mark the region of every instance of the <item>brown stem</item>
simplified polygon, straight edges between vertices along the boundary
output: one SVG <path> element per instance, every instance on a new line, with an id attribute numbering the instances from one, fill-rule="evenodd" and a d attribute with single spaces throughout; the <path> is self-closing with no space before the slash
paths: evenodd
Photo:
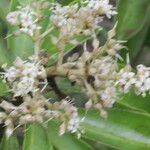
<path id="1" fill-rule="evenodd" d="M 71 75 L 74 75 L 78 77 L 83 78 L 86 76 L 85 71 L 82 69 L 78 70 L 80 69 L 76 70 L 78 69 L 71 69 L 60 67 L 52 66 L 46 69 L 47 74 L 48 78 L 50 76 L 54 76 L 67 77 Z"/>

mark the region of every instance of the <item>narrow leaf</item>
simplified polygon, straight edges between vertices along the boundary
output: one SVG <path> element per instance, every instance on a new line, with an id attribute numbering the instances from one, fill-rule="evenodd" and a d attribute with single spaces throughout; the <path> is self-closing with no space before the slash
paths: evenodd
<path id="1" fill-rule="evenodd" d="M 19 150 L 19 146 L 17 138 L 14 134 L 13 136 L 12 136 L 8 139 L 7 140 L 5 136 L 3 136 L 0 147 L 0 150 Z"/>
<path id="2" fill-rule="evenodd" d="M 86 138 L 101 142 L 107 145 L 123 150 L 149 150 L 150 148 L 150 117 L 147 116 L 142 114 L 135 111 L 132 111 L 120 109 L 116 108 L 118 109 L 110 109 L 108 112 L 108 118 L 105 120 L 101 118 L 100 117 L 98 112 L 96 111 L 89 111 L 84 121 L 81 125 L 85 131 L 85 134 L 82 135 L 86 137 Z M 81 111 L 81 114 L 84 114 L 84 111 Z"/>
<path id="3" fill-rule="evenodd" d="M 117 35 L 119 39 L 128 39 L 135 35 L 138 32 L 142 29 L 145 23 L 149 17 L 149 0 L 119 0 L 118 8 L 117 12 L 118 11 L 117 19 L 118 21 L 117 31 Z"/>
<path id="4" fill-rule="evenodd" d="M 91 148 L 84 142 L 78 139 L 72 135 L 68 134 L 65 134 L 61 136 L 59 134 L 58 128 L 57 124 L 50 122 L 49 121 L 48 127 L 48 131 L 49 137 L 55 147 L 59 150 L 91 150 Z"/>

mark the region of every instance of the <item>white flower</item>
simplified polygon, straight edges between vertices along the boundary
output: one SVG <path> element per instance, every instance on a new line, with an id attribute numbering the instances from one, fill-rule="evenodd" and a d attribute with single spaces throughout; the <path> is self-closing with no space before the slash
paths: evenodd
<path id="1" fill-rule="evenodd" d="M 24 61 L 24 62 L 19 58 L 18 57 L 14 63 L 14 66 L 4 70 L 6 70 L 6 73 L 4 73 L 4 78 L 6 78 L 11 85 L 12 89 L 12 91 L 14 94 L 14 96 L 24 96 L 28 94 L 29 92 L 34 93 L 38 91 L 39 89 L 39 87 L 37 87 L 41 84 L 47 85 L 46 74 L 46 72 L 44 68 L 40 63 L 33 60 L 31 60 L 31 62 Z M 40 82 L 39 79 L 45 80 Z"/>
<path id="2" fill-rule="evenodd" d="M 113 6 L 109 4 L 109 0 L 88 0 L 86 1 L 87 3 L 87 7 L 89 7 L 93 12 L 98 14 L 105 15 L 109 18 L 111 18 L 111 16 L 117 14 L 116 11 L 115 12 Z"/>
<path id="3" fill-rule="evenodd" d="M 10 24 L 14 25 L 18 25 L 19 23 L 18 15 L 19 17 L 19 11 L 16 11 L 8 13 L 7 17 L 6 15 L 6 19 Z"/>
<path id="4" fill-rule="evenodd" d="M 20 11 L 20 21 L 22 26 L 20 30 L 21 31 L 30 35 L 31 36 L 35 35 L 34 34 L 34 31 L 39 28 L 37 26 L 34 22 L 34 19 L 32 14 L 33 14 L 29 7 L 24 7 L 26 8 L 21 8 Z"/>
<path id="5" fill-rule="evenodd" d="M 72 118 L 74 117 L 72 117 L 69 121 L 67 126 L 67 130 L 72 133 L 74 133 L 78 131 L 80 124 L 80 119 L 77 117 Z"/>
<path id="6" fill-rule="evenodd" d="M 100 77 L 104 77 L 108 78 L 107 77 L 111 75 L 109 74 L 113 75 L 115 69 L 117 69 L 117 67 L 113 59 L 109 56 L 104 56 L 106 57 L 102 57 L 99 59 L 95 59 L 91 64 L 90 71 L 91 69 L 94 70 L 94 68 L 97 72 L 96 75 L 93 71 L 93 74 L 90 74 L 96 76 L 102 78 Z"/>
<path id="7" fill-rule="evenodd" d="M 38 66 L 37 68 L 36 64 L 28 62 L 24 65 L 24 70 L 22 72 L 23 75 L 26 76 L 33 77 L 33 78 L 37 77 L 38 73 Z"/>
<path id="8" fill-rule="evenodd" d="M 19 76 L 20 72 L 19 70 L 14 67 L 10 67 L 7 71 L 6 69 L 5 75 L 4 73 L 6 79 L 10 82 L 16 81 L 14 80 Z"/>
<path id="9" fill-rule="evenodd" d="M 36 18 L 34 14 L 35 14 L 29 6 L 27 6 L 23 8 L 22 7 L 18 7 L 18 11 L 10 12 L 7 16 L 6 18 L 10 24 L 15 25 L 20 25 L 20 31 L 25 33 L 31 36 L 33 36 L 36 30 L 37 30 L 41 28 L 42 27 L 38 26 L 37 25 L 35 22 Z"/>
<path id="10" fill-rule="evenodd" d="M 137 79 L 135 84 L 135 88 L 137 89 L 135 89 L 137 94 L 141 94 L 141 92 L 144 96 L 146 92 L 149 91 L 150 91 L 150 68 L 148 67 L 143 66 L 145 65 L 138 65 L 137 68 L 137 73 L 136 77 Z"/>
<path id="11" fill-rule="evenodd" d="M 35 24 L 30 24 L 32 25 L 26 26 L 21 28 L 20 31 L 30 35 L 31 36 L 35 35 L 34 34 L 34 32 L 37 28 Z"/>
<path id="12" fill-rule="evenodd" d="M 103 102 L 106 108 L 107 107 L 112 107 L 113 103 L 117 100 L 117 92 L 115 87 L 108 87 L 103 91 L 102 91 L 100 95 L 101 99 Z"/>
<path id="13" fill-rule="evenodd" d="M 34 92 L 38 91 L 38 89 L 35 85 L 35 80 L 32 78 L 25 77 L 21 78 L 19 82 L 14 82 L 12 89 L 13 93 L 15 93 L 14 97 L 15 96 L 24 96 L 28 94 L 30 92 Z"/>
<path id="14" fill-rule="evenodd" d="M 117 84 L 119 84 L 125 93 L 127 93 L 130 89 L 136 82 L 135 73 L 133 72 L 131 72 L 125 69 L 122 69 L 119 73 L 119 81 L 118 79 Z"/>

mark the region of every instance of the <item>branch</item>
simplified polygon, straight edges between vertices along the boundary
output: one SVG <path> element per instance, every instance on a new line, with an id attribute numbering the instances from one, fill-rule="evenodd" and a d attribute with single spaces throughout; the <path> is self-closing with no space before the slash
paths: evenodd
<path id="1" fill-rule="evenodd" d="M 63 68 L 62 66 L 60 67 L 52 66 L 47 68 L 46 67 L 47 76 L 49 77 L 54 76 L 67 77 L 71 75 L 73 75 L 77 76 L 81 78 L 85 78 L 86 77 L 85 70 L 81 69 L 76 70 L 78 69 L 73 69 Z"/>

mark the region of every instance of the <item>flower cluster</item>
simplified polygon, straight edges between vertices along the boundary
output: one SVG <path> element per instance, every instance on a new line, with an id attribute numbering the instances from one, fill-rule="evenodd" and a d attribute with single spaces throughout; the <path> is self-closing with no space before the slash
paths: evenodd
<path id="1" fill-rule="evenodd" d="M 56 4 L 54 7 L 53 13 L 51 17 L 51 20 L 54 24 L 60 30 L 61 34 L 61 36 L 71 36 L 82 33 L 83 34 L 88 35 L 92 33 L 92 31 L 98 27 L 98 23 L 99 23 L 103 20 L 103 16 L 108 16 L 106 17 L 111 18 L 111 16 L 116 14 L 116 10 L 115 12 L 113 6 L 109 4 L 109 0 L 88 0 L 84 2 L 81 7 L 77 4 L 75 4 L 67 6 L 61 6 L 60 4 Z"/>
<path id="2" fill-rule="evenodd" d="M 111 18 L 111 16 L 117 14 L 117 12 L 116 12 L 111 4 L 109 4 L 109 0 L 100 0 L 102 1 L 98 0 L 86 0 L 87 6 L 89 8 L 94 12 L 91 13 L 98 15 L 96 16 L 101 15 L 105 15 L 109 18 Z"/>
<path id="3" fill-rule="evenodd" d="M 147 92 L 150 92 L 150 68 L 148 67 L 143 66 L 145 65 L 138 65 L 136 68 L 136 72 L 132 72 L 131 69 L 131 68 L 129 65 L 127 66 L 123 69 L 121 70 L 119 74 L 120 75 L 119 79 L 120 78 L 116 83 L 120 85 L 122 90 L 126 93 L 127 91 L 128 93 L 131 88 L 133 88 L 134 89 L 136 94 L 138 95 L 143 94 L 141 95 L 145 96 Z"/>
<path id="4" fill-rule="evenodd" d="M 72 57 L 69 57 L 67 62 L 61 65 L 66 69 L 75 69 L 80 73 L 78 74 L 68 74 L 68 78 L 73 82 L 76 82 L 76 84 L 80 85 L 80 86 L 89 99 L 89 100 L 86 105 L 86 108 L 90 109 L 88 108 L 94 107 L 98 109 L 103 117 L 107 116 L 106 115 L 105 110 L 104 112 L 103 108 L 108 107 L 112 107 L 114 103 L 118 98 L 118 93 L 119 91 L 116 83 L 119 77 L 119 71 L 117 63 L 118 56 L 120 59 L 120 55 L 116 52 L 124 47 L 121 43 L 123 42 L 118 40 L 114 39 L 115 33 L 115 26 L 113 29 L 108 32 L 108 37 L 106 42 L 104 46 L 100 47 L 100 44 L 97 38 L 94 38 L 92 44 L 92 50 L 88 51 L 88 48 L 86 42 L 84 44 L 84 51 L 82 55 L 80 56 L 75 53 Z M 83 75 L 78 75 L 81 74 Z"/>
<path id="5" fill-rule="evenodd" d="M 60 135 L 64 134 L 67 131 L 73 133 L 78 133 L 76 134 L 80 135 L 79 126 L 81 121 L 78 115 L 77 108 L 73 106 L 72 101 L 69 97 L 66 97 L 66 99 L 61 101 L 62 102 L 56 102 L 54 103 L 54 107 L 56 107 L 56 110 L 61 110 L 59 111 L 63 112 L 64 116 L 65 117 L 61 118 L 63 120 L 61 125 L 60 128 Z"/>
<path id="6" fill-rule="evenodd" d="M 45 110 L 45 102 L 44 98 L 43 98 L 36 94 L 35 93 L 32 99 L 31 96 L 28 95 L 23 98 L 23 102 L 21 105 L 17 106 L 14 105 L 10 102 L 3 101 L 0 105 L 0 107 L 6 112 L 1 112 L 0 121 L 1 124 L 3 121 L 6 127 L 6 136 L 9 137 L 13 132 L 16 126 L 20 126 L 24 124 L 29 123 L 36 122 L 43 123 L 45 119 L 48 119 L 48 117 L 53 117 L 51 111 L 49 110 Z M 4 114 L 6 115 L 1 115 Z M 9 125 L 8 123 L 9 121 Z M 54 113 L 53 114 L 54 116 Z"/>
<path id="7" fill-rule="evenodd" d="M 99 58 L 92 60 L 88 66 L 86 62 L 90 59 L 91 53 L 87 52 L 88 53 L 83 53 L 82 57 L 79 58 L 79 61 L 70 63 L 70 62 L 63 65 L 66 67 L 70 66 L 69 65 L 74 68 L 75 67 L 77 67 L 79 71 L 84 69 L 87 73 L 86 74 L 87 78 L 86 78 L 83 76 L 72 75 L 72 74 L 68 77 L 71 81 L 76 82 L 76 84 L 80 85 L 80 86 L 89 99 L 89 100 L 86 105 L 86 108 L 90 109 L 88 108 L 94 107 L 98 109 L 101 113 L 102 116 L 105 117 L 103 107 L 111 107 L 118 98 L 117 93 L 118 91 L 116 85 L 115 87 L 117 76 L 118 78 L 118 71 L 117 73 L 118 67 L 116 63 L 116 60 L 109 56 L 105 56 L 98 59 Z M 87 70 L 85 70 L 85 67 L 87 67 Z M 74 63 L 74 67 L 73 65 Z"/>
<path id="8" fill-rule="evenodd" d="M 44 84 L 45 86 L 46 82 L 46 72 L 44 68 L 40 63 L 33 60 L 30 60 L 30 62 L 24 61 L 23 61 L 18 57 L 14 63 L 14 66 L 7 69 L 5 69 L 5 71 L 4 75 L 5 79 L 9 82 L 12 88 L 11 87 L 11 91 L 14 93 L 14 97 L 20 96 L 24 96 L 31 92 L 32 93 L 34 93 L 38 91 L 40 92 L 39 89 L 39 85 Z M 40 78 L 42 80 L 43 78 L 43 82 L 40 82 Z"/>
<path id="9" fill-rule="evenodd" d="M 23 102 L 21 105 L 17 106 L 13 105 L 11 102 L 3 101 L 0 104 L 0 108 L 1 108 L 6 112 L 0 112 L 0 123 L 4 123 L 7 128 L 6 129 L 6 136 L 9 137 L 11 136 L 16 127 L 29 123 L 37 122 L 38 123 L 43 124 L 53 119 L 57 119 L 60 123 L 60 135 L 64 134 L 67 131 L 73 133 L 77 132 L 77 135 L 81 135 L 80 134 L 79 128 L 80 120 L 78 116 L 77 108 L 72 105 L 68 100 L 68 98 L 65 99 L 60 102 L 50 103 L 45 97 L 38 93 L 33 94 L 31 98 L 30 94 L 23 97 Z"/>
<path id="10" fill-rule="evenodd" d="M 36 23 L 36 17 L 35 13 L 32 9 L 31 7 L 27 6 L 25 7 L 18 7 L 18 10 L 16 11 L 10 12 L 7 16 L 6 18 L 9 23 L 15 26 L 19 26 L 20 27 L 20 31 L 29 35 L 32 36 L 35 34 L 36 30 L 40 29 L 40 25 L 39 27 Z"/>
<path id="11" fill-rule="evenodd" d="M 40 31 L 40 19 L 46 17 L 40 14 L 39 8 L 35 9 L 39 5 L 42 9 L 45 0 L 41 0 L 29 6 L 23 7 L 18 7 L 18 11 L 10 12 L 7 16 L 7 21 L 11 24 L 19 27 L 19 31 L 25 33 L 30 36 L 34 44 L 35 55 L 27 61 L 17 58 L 13 67 L 5 68 L 5 72 L 3 74 L 5 80 L 9 83 L 14 101 L 21 97 L 22 102 L 19 106 L 15 106 L 12 101 L 1 101 L 0 106 L 3 110 L 0 114 L 0 123 L 4 123 L 7 128 L 5 134 L 9 137 L 12 133 L 15 127 L 28 123 L 37 122 L 43 124 L 52 119 L 56 119 L 60 124 L 60 128 L 59 132 L 61 136 L 63 134 L 67 131 L 73 133 L 77 133 L 80 137 L 80 122 L 82 121 L 79 117 L 77 108 L 76 108 L 68 97 L 58 102 L 51 102 L 50 99 L 45 98 L 47 79 L 59 76 L 67 78 L 72 82 L 80 86 L 82 91 L 86 94 L 88 100 L 84 107 L 87 109 L 93 107 L 99 110 L 101 116 L 105 118 L 107 117 L 107 113 L 104 108 L 111 107 L 118 100 L 119 94 L 128 92 L 131 88 L 135 89 L 136 94 L 140 94 L 144 95 L 150 91 L 150 68 L 146 67 L 142 65 L 138 65 L 136 71 L 133 73 L 129 64 L 120 70 L 117 63 L 118 59 L 122 59 L 118 52 L 120 50 L 124 47 L 121 41 L 115 39 L 115 32 L 116 24 L 112 30 L 108 31 L 107 39 L 104 45 L 102 45 L 97 37 L 97 33 L 96 28 L 102 28 L 98 25 L 105 17 L 110 18 L 117 13 L 116 12 L 111 4 L 109 4 L 109 0 L 86 0 L 80 3 L 73 3 L 67 6 L 63 6 L 57 3 L 51 5 L 51 11 L 49 27 L 44 32 Z M 48 67 L 48 58 L 44 53 L 40 53 L 43 40 L 54 29 L 59 31 L 59 34 L 55 35 L 51 34 L 51 39 L 58 51 L 58 62 Z M 70 43 L 78 46 L 79 43 L 76 39 L 76 35 L 82 35 L 80 34 L 91 36 L 91 46 L 88 45 L 86 40 L 82 45 L 82 52 L 73 53 L 67 60 L 64 56 L 66 44 Z M 57 87 L 51 87 L 56 93 L 61 93 Z M 56 88 L 60 92 L 56 92 Z"/>

